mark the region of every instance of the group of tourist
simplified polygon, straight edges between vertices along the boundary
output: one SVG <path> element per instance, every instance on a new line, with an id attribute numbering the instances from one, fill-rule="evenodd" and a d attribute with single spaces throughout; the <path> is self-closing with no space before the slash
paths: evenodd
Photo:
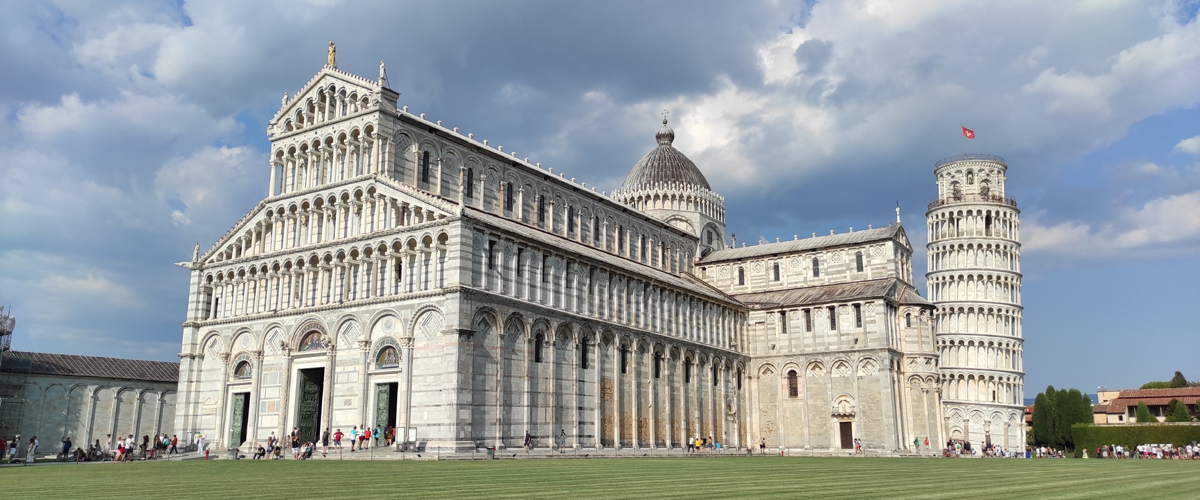
<path id="1" fill-rule="evenodd" d="M 61 440 L 61 447 L 55 457 L 56 461 L 72 462 L 149 460 L 159 456 L 177 454 L 178 437 L 163 433 L 156 436 L 152 441 L 150 436 L 145 435 L 140 442 L 131 434 L 124 437 L 118 436 L 114 443 L 111 433 L 106 436 L 106 441 L 102 447 L 99 438 L 89 445 L 76 447 L 69 436 L 64 436 Z M 9 441 L 7 435 L 0 439 L 0 461 L 7 463 L 15 463 L 19 461 L 21 441 L 19 434 Z M 34 435 L 27 444 L 24 457 L 24 463 L 34 463 L 36 456 L 40 443 Z"/>
<path id="2" fill-rule="evenodd" d="M 1194 441 L 1182 447 L 1177 447 L 1171 444 L 1141 444 L 1131 448 L 1116 444 L 1097 447 L 1095 451 L 1095 457 L 1105 459 L 1143 459 L 1200 460 L 1200 444 Z M 1084 455 L 1086 456 L 1086 449 Z"/>
<path id="3" fill-rule="evenodd" d="M 697 452 L 704 453 L 708 451 L 720 451 L 722 446 L 719 442 L 717 442 L 711 437 L 691 437 L 687 439 L 687 450 L 689 453 L 693 453 Z"/>
<path id="4" fill-rule="evenodd" d="M 957 440 L 949 440 L 943 450 L 943 456 L 947 458 L 957 458 L 974 454 L 974 452 L 969 441 Z"/>
<path id="5" fill-rule="evenodd" d="M 20 449 L 21 442 L 20 435 L 15 435 L 11 441 L 5 436 L 0 439 L 0 459 L 5 463 L 17 463 L 21 460 L 18 458 Z M 37 436 L 33 436 L 29 440 L 24 461 L 26 463 L 34 463 L 35 456 L 39 443 Z"/>

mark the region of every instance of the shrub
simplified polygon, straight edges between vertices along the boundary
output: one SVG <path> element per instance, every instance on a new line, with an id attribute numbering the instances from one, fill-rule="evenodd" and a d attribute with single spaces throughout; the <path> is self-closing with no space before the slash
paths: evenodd
<path id="1" fill-rule="evenodd" d="M 1148 382 L 1142 385 L 1139 389 L 1163 389 L 1170 388 L 1170 382 L 1164 381 L 1151 381 L 1153 382 Z"/>
<path id="2" fill-rule="evenodd" d="M 1140 444 L 1172 444 L 1176 446 L 1183 446 L 1195 441 L 1200 441 L 1200 425 L 1190 424 L 1143 424 L 1109 425 L 1077 424 L 1072 427 L 1076 450 L 1076 456 L 1080 456 L 1082 449 L 1094 450 L 1099 446 L 1115 444 L 1130 448 Z"/>

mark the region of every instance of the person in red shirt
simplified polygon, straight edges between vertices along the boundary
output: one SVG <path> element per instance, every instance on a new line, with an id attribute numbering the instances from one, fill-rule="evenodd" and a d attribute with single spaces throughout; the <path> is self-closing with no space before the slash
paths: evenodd
<path id="1" fill-rule="evenodd" d="M 337 429 L 333 436 L 334 446 L 339 449 L 342 447 L 341 442 L 344 436 L 344 435 L 340 429 Z"/>

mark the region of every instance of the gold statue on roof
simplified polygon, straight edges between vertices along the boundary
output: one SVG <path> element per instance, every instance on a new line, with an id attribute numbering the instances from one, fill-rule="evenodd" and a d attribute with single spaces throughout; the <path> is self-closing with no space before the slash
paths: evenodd
<path id="1" fill-rule="evenodd" d="M 328 46 L 327 65 L 331 67 L 336 67 L 336 47 L 334 42 L 330 41 Z"/>

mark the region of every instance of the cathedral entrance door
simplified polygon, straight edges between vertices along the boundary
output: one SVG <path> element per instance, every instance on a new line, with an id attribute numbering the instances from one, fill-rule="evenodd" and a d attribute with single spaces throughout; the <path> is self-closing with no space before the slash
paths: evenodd
<path id="1" fill-rule="evenodd" d="M 849 421 L 840 421 L 839 424 L 841 447 L 843 449 L 854 449 L 853 436 L 853 423 Z"/>
<path id="2" fill-rule="evenodd" d="M 376 385 L 376 403 L 375 424 L 383 430 L 387 427 L 396 425 L 398 392 L 398 383 L 385 383 Z"/>
<path id="3" fill-rule="evenodd" d="M 321 416 L 321 407 L 323 396 L 324 368 L 300 369 L 300 382 L 297 410 L 296 426 L 303 441 L 311 440 L 315 442 L 319 439 Z"/>
<path id="4" fill-rule="evenodd" d="M 235 393 L 232 400 L 230 421 L 230 443 L 235 447 L 240 447 L 242 443 L 248 439 L 247 432 L 249 409 L 249 393 Z"/>

